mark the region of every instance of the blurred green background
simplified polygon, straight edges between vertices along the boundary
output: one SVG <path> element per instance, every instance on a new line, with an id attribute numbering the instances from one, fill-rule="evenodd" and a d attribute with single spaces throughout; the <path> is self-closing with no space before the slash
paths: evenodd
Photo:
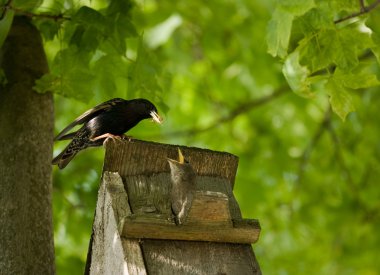
<path id="1" fill-rule="evenodd" d="M 380 119 L 379 112 L 380 96 L 375 77 L 379 75 L 379 65 L 376 58 L 379 52 L 380 10 L 374 9 L 359 19 L 348 20 L 337 26 L 333 21 L 361 10 L 360 1 L 280 1 L 254 0 L 168 1 L 138 0 L 133 3 L 128 1 L 14 1 L 19 8 L 41 14 L 64 14 L 73 20 L 56 20 L 40 17 L 33 18 L 42 33 L 52 73 L 37 84 L 38 91 L 55 90 L 56 133 L 62 129 L 80 114 L 94 105 L 114 97 L 132 98 L 145 97 L 154 102 L 166 120 L 162 127 L 145 120 L 127 134 L 139 139 L 231 152 L 240 158 L 234 192 L 245 218 L 259 218 L 262 228 L 260 239 L 253 247 L 264 274 L 380 274 L 380 185 Z M 54 167 L 53 198 L 57 274 L 81 274 L 84 267 L 102 168 L 104 148 L 93 148 L 80 153 L 64 171 Z M 332 80 L 340 93 L 334 94 L 326 82 Z M 291 53 L 300 53 L 300 64 L 289 58 Z M 56 144 L 54 154 L 58 154 L 66 144 L 62 142 Z M 351 78 L 338 83 L 338 71 Z M 327 36 L 335 31 L 340 35 L 338 40 Z M 337 41 L 343 48 L 327 49 Z M 309 50 L 317 44 L 317 54 Z M 305 71 L 311 83 L 302 78 Z M 322 77 L 315 81 L 310 76 Z M 331 111 L 329 98 L 334 107 Z"/>

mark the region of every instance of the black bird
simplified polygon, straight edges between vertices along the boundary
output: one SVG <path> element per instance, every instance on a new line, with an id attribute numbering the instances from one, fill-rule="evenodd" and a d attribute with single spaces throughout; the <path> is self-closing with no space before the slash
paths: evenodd
<path id="1" fill-rule="evenodd" d="M 53 159 L 52 164 L 57 164 L 60 169 L 64 169 L 79 151 L 91 146 L 101 146 L 107 137 L 121 139 L 123 134 L 138 124 L 143 119 L 151 118 L 158 123 L 162 123 L 162 119 L 158 114 L 156 107 L 149 101 L 145 99 L 138 99 L 126 100 L 119 98 L 115 98 L 100 104 L 87 111 L 77 118 L 57 135 L 54 140 L 63 140 L 72 139 L 68 146 L 57 156 Z M 78 124 L 84 124 L 77 132 L 66 133 Z"/>
<path id="2" fill-rule="evenodd" d="M 178 149 L 179 157 L 178 161 L 168 158 L 169 166 L 170 164 L 172 185 L 171 192 L 171 207 L 173 212 L 175 216 L 175 221 L 177 225 L 183 224 L 186 220 L 190 210 L 194 196 L 196 188 L 196 175 L 192 167 L 188 161 L 184 157 L 181 152 L 179 148 Z"/>

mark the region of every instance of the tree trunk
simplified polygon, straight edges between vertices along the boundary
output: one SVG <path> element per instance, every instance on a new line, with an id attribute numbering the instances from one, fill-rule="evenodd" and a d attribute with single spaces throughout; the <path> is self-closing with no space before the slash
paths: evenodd
<path id="1" fill-rule="evenodd" d="M 6 87 L 0 87 L 0 203 L 1 207 L 0 216 L 0 274 L 55 274 L 51 198 L 52 188 L 51 179 L 52 168 L 51 164 L 53 132 L 53 99 L 51 94 L 39 94 L 32 90 L 35 81 L 48 71 L 47 60 L 43 49 L 41 35 L 26 17 L 15 17 L 12 27 L 1 51 L 1 66 L 7 79 Z"/>

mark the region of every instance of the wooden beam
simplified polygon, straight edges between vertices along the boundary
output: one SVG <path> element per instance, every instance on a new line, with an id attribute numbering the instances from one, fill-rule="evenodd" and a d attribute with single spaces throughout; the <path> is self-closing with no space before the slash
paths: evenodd
<path id="1" fill-rule="evenodd" d="M 228 243 L 233 243 L 248 244 L 255 243 L 258 239 L 260 231 L 260 226 L 258 220 L 241 220 L 234 223 L 233 226 L 229 226 L 224 223 L 204 223 L 200 225 L 186 225 L 176 226 L 175 223 L 160 222 L 160 218 L 156 220 L 132 217 L 126 217 L 124 220 L 124 225 L 122 233 L 122 237 L 140 239 L 151 239 L 174 240 L 197 241 L 202 241 Z"/>

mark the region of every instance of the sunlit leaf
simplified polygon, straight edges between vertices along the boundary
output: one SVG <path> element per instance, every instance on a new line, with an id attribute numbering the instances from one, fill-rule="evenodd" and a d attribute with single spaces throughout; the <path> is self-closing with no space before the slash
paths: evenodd
<path id="1" fill-rule="evenodd" d="M 309 74 L 309 71 L 306 66 L 300 65 L 299 60 L 299 53 L 300 52 L 296 51 L 287 56 L 283 68 L 283 73 L 289 85 L 295 93 L 305 97 L 312 97 L 313 95 L 310 89 L 310 82 L 308 78 Z"/>
<path id="2" fill-rule="evenodd" d="M 340 79 L 332 76 L 326 84 L 326 88 L 330 98 L 330 103 L 333 110 L 340 118 L 344 121 L 347 115 L 351 112 L 355 111 L 355 109 L 350 91 L 345 87 Z"/>
<path id="3" fill-rule="evenodd" d="M 314 7 L 314 0 L 300 1 L 302 0 L 291 1 L 285 0 L 287 1 L 280 1 L 276 8 L 268 25 L 267 30 L 267 37 L 268 51 L 271 55 L 276 56 L 284 57 L 286 55 L 288 47 L 293 21 L 296 16 L 302 15 Z"/>
<path id="4" fill-rule="evenodd" d="M 298 16 L 302 15 L 311 9 L 315 6 L 314 0 L 281 0 L 283 1 L 279 1 L 279 5 L 286 11 L 296 16 Z"/>
<path id="5" fill-rule="evenodd" d="M 292 22 L 294 18 L 292 14 L 278 8 L 273 12 L 272 18 L 268 24 L 267 33 L 267 37 L 268 51 L 271 55 L 276 56 L 284 57 L 286 55 L 288 47 L 292 25 Z"/>
<path id="6" fill-rule="evenodd" d="M 345 73 L 341 70 L 337 70 L 334 75 L 335 79 L 336 79 L 345 87 L 352 89 L 363 89 L 378 86 L 380 85 L 380 82 L 375 74 L 365 73 Z"/>

